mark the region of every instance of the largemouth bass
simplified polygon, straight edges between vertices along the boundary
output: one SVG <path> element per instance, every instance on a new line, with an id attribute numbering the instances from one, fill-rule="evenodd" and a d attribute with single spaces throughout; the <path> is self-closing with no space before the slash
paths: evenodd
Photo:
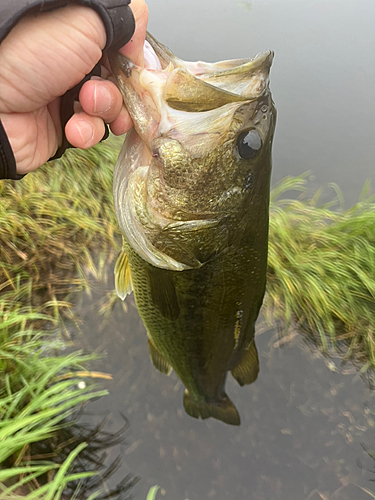
<path id="1" fill-rule="evenodd" d="M 116 290 L 123 300 L 133 289 L 138 310 L 147 330 L 150 356 L 155 367 L 167 375 L 173 368 L 185 387 L 184 408 L 189 415 L 202 419 L 213 417 L 229 424 L 240 425 L 239 413 L 224 391 L 228 370 L 240 385 L 253 383 L 258 373 L 258 357 L 254 341 L 254 327 L 264 296 L 266 280 L 271 151 L 276 115 L 268 84 L 273 52 L 267 51 L 254 58 L 211 63 L 183 61 L 148 34 L 145 46 L 145 67 L 139 67 L 118 53 L 109 56 L 112 71 L 135 126 L 127 136 L 116 165 L 114 177 L 114 201 L 117 218 L 124 237 L 124 245 L 115 267 Z"/>

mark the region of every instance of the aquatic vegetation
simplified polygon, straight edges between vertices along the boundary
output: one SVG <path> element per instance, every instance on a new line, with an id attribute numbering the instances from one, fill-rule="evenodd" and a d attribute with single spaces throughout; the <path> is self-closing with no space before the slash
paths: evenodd
<path id="1" fill-rule="evenodd" d="M 146 500 L 155 500 L 157 495 L 157 493 L 160 487 L 156 485 L 152 487 L 151 487 L 148 493 Z"/>
<path id="2" fill-rule="evenodd" d="M 11 469 L 0 470 L 0 498 L 3 500 L 18 500 L 22 499 L 35 500 L 59 500 L 62 496 L 65 489 L 69 482 L 85 479 L 92 476 L 93 473 L 70 474 L 69 471 L 74 461 L 82 450 L 86 447 L 82 443 L 71 453 L 64 463 L 60 466 L 54 464 L 46 465 L 35 465 L 14 467 Z M 35 489 L 39 476 L 54 473 L 53 479 L 47 483 L 38 487 Z M 8 482 L 15 477 L 22 478 L 9 486 L 5 486 L 4 481 Z M 27 494 L 29 482 L 33 485 L 34 490 Z M 91 495 L 92 499 L 96 498 L 99 494 L 97 495 Z"/>
<path id="3" fill-rule="evenodd" d="M 7 300 L 42 306 L 43 312 L 53 315 L 57 311 L 68 311 L 71 292 L 88 287 L 87 277 L 90 273 L 96 278 L 106 262 L 110 262 L 117 252 L 117 226 L 112 206 L 112 169 L 119 151 L 115 138 L 111 138 L 109 143 L 100 145 L 88 151 L 69 151 L 60 159 L 27 176 L 20 182 L 5 181 L 0 183 L 0 292 L 7 292 Z M 66 299 L 64 303 L 58 302 L 62 298 Z"/>
<path id="4" fill-rule="evenodd" d="M 344 350 L 345 357 L 360 361 L 367 366 L 375 367 L 375 344 L 373 320 L 375 312 L 375 197 L 370 195 L 370 184 L 366 183 L 359 201 L 351 209 L 344 210 L 342 196 L 337 186 L 332 184 L 320 189 L 312 196 L 308 197 L 306 175 L 295 178 L 287 178 L 274 188 L 271 195 L 270 234 L 268 269 L 268 294 L 264 311 L 272 322 L 276 319 L 308 333 L 325 352 L 331 345 Z M 321 195 L 327 188 L 333 189 L 335 195 L 329 203 L 321 203 Z M 301 193 L 297 199 L 284 199 L 285 193 L 290 190 Z"/>
<path id="5" fill-rule="evenodd" d="M 1 299 L 0 304 L 0 367 L 2 375 L 0 379 L 0 499 L 12 498 L 20 491 L 33 493 L 30 498 L 48 498 L 59 499 L 69 481 L 77 481 L 92 476 L 91 472 L 70 473 L 71 466 L 77 456 L 87 445 L 82 442 L 70 452 L 63 464 L 59 464 L 48 461 L 48 457 L 36 461 L 31 452 L 33 443 L 39 443 L 53 438 L 57 432 L 68 425 L 67 418 L 75 412 L 80 405 L 108 393 L 97 385 L 90 383 L 89 372 L 85 378 L 79 376 L 80 370 L 96 356 L 78 352 L 58 357 L 52 353 L 62 344 L 49 332 L 36 330 L 31 326 L 34 321 L 41 321 L 46 318 L 30 309 L 18 308 Z"/>

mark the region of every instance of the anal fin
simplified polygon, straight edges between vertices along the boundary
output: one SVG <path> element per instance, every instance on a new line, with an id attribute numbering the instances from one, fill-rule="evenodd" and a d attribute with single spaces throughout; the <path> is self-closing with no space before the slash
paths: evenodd
<path id="1" fill-rule="evenodd" d="M 203 402 L 197 401 L 191 397 L 187 390 L 185 390 L 183 402 L 186 413 L 195 418 L 200 418 L 204 419 L 212 417 L 230 425 L 240 425 L 240 417 L 237 410 L 230 399 L 225 394 L 220 400 Z"/>
<path id="2" fill-rule="evenodd" d="M 123 300 L 125 300 L 126 296 L 132 292 L 133 288 L 131 275 L 128 258 L 126 253 L 123 249 L 119 255 L 116 262 L 114 271 L 115 277 L 115 285 L 116 291 L 119 297 Z"/>
<path id="3" fill-rule="evenodd" d="M 259 370 L 259 364 L 258 355 L 254 340 L 253 339 L 247 350 L 244 351 L 242 358 L 238 365 L 234 369 L 230 370 L 233 376 L 240 386 L 253 383 L 257 378 Z"/>
<path id="4" fill-rule="evenodd" d="M 148 345 L 150 357 L 153 364 L 156 369 L 162 373 L 168 375 L 171 373 L 172 369 L 171 365 L 168 362 L 165 358 L 154 345 L 150 339 L 148 339 Z"/>

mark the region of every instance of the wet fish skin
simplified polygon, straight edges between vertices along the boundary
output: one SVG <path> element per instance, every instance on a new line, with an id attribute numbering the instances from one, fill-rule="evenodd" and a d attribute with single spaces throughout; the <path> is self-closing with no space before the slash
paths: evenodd
<path id="1" fill-rule="evenodd" d="M 161 61 L 161 68 L 150 74 L 117 55 L 111 56 L 111 65 L 135 125 L 135 130 L 128 135 L 119 158 L 114 179 L 114 193 L 116 213 L 124 235 L 124 248 L 116 270 L 117 289 L 122 298 L 133 288 L 137 307 L 147 329 L 151 359 L 160 372 L 168 373 L 172 367 L 185 386 L 184 406 L 187 413 L 196 418 L 213 417 L 233 425 L 241 423 L 238 412 L 224 390 L 227 371 L 231 372 L 240 385 L 252 383 L 258 375 L 258 359 L 254 341 L 254 327 L 265 292 L 267 260 L 268 214 L 272 140 L 275 126 L 276 113 L 268 87 L 268 74 L 273 54 L 265 54 L 257 59 L 235 62 L 219 63 L 215 65 L 185 63 L 149 36 L 149 41 Z M 258 150 L 252 158 L 241 158 L 241 150 L 247 152 L 246 140 L 253 141 Z M 158 91 L 147 82 L 158 77 L 161 82 Z M 216 94 L 218 106 L 213 108 Z M 205 101 L 205 91 L 210 98 Z M 253 137 L 246 135 L 252 130 Z"/>

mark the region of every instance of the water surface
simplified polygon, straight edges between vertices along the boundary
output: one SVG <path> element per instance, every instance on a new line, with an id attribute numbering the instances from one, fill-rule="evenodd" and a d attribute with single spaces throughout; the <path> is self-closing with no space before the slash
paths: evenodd
<path id="1" fill-rule="evenodd" d="M 371 391 L 350 364 L 341 367 L 341 359 L 329 359 L 308 347 L 299 334 L 293 335 L 284 343 L 280 341 L 278 334 L 259 321 L 256 340 L 260 361 L 260 375 L 253 385 L 240 388 L 230 375 L 226 385 L 227 392 L 241 415 L 241 427 L 232 427 L 215 420 L 195 420 L 184 413 L 182 402 L 183 386 L 173 373 L 169 378 L 156 371 L 149 360 L 145 329 L 131 298 L 126 315 L 120 304 L 116 305 L 111 321 L 100 329 L 98 321 L 93 322 L 93 316 L 103 295 L 96 291 L 91 299 L 85 298 L 81 308 L 85 341 L 90 347 L 106 354 L 106 358 L 96 368 L 112 373 L 114 380 L 107 385 L 111 395 L 90 406 L 90 413 L 97 413 L 99 419 L 110 415 L 109 430 L 114 431 L 123 425 L 122 413 L 131 423 L 124 444 L 113 450 L 108 462 L 118 454 L 122 455 L 122 466 L 109 484 L 114 485 L 130 472 L 142 478 L 132 491 L 135 499 L 145 499 L 149 487 L 159 483 L 166 491 L 165 499 L 176 500 L 213 498 L 219 500 L 235 499 L 274 500 L 318 500 L 320 491 L 330 500 L 366 500 L 370 497 L 358 485 L 375 490 L 369 480 L 375 478 L 373 462 L 360 444 L 371 448 L 374 443 L 375 419 L 375 393 Z"/>
<path id="2" fill-rule="evenodd" d="M 374 27 L 375 3 L 371 0 L 317 0 L 306 2 L 298 0 L 253 0 L 249 1 L 199 0 L 149 0 L 150 19 L 149 30 L 183 59 L 216 61 L 229 58 L 250 57 L 266 49 L 275 50 L 275 57 L 271 73 L 271 88 L 278 112 L 278 120 L 274 143 L 273 182 L 277 181 L 286 175 L 297 175 L 310 169 L 315 176 L 317 187 L 328 181 L 338 183 L 344 192 L 349 205 L 356 201 L 366 179 L 374 177 L 375 159 L 375 124 L 373 118 L 375 111 L 375 102 L 372 97 L 375 87 L 375 31 Z"/>

